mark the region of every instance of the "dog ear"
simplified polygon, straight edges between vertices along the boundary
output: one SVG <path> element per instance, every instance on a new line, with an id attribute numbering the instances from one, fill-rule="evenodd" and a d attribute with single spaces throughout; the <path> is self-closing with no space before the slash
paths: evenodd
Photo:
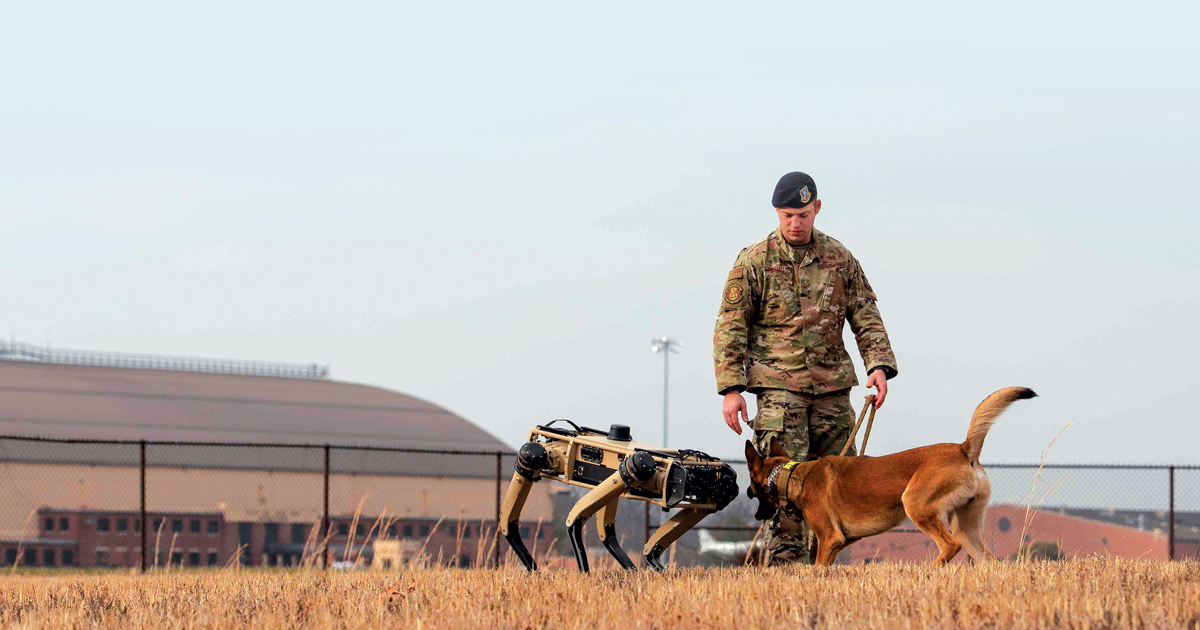
<path id="1" fill-rule="evenodd" d="M 769 452 L 772 457 L 789 457 L 777 437 L 772 437 L 771 439 Z"/>
<path id="2" fill-rule="evenodd" d="M 752 477 L 757 474 L 758 471 L 761 466 L 761 461 L 762 459 L 754 445 L 750 440 L 745 440 L 745 457 Z"/>

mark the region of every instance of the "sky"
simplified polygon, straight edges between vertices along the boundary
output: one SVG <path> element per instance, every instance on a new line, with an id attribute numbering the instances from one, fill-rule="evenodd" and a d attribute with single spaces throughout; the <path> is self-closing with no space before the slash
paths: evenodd
<path id="1" fill-rule="evenodd" d="M 1051 439 L 1071 422 L 1046 458 L 1052 462 L 1196 464 L 1196 321 L 1200 300 L 1196 174 L 1200 168 L 1200 48 L 1192 33 L 1200 8 L 1185 3 L 964 5 L 647 3 L 543 4 L 215 2 L 189 6 L 154 3 L 19 3 L 0 10 L 0 335 L 65 348 L 328 364 L 334 378 L 395 389 L 445 406 L 514 446 L 533 425 L 564 417 L 586 425 L 629 424 L 637 440 L 662 441 L 663 365 L 649 340 L 667 334 L 685 343 L 670 365 L 670 445 L 740 458 L 743 442 L 722 423 L 710 347 L 724 280 L 738 252 L 775 229 L 770 194 L 779 175 L 799 169 L 815 177 L 824 206 L 816 225 L 855 253 L 875 289 L 900 367 L 872 432 L 870 455 L 963 438 L 974 406 L 994 389 L 1031 386 L 1041 397 L 1017 404 L 994 426 L 983 452 L 984 462 L 1038 462 Z"/>

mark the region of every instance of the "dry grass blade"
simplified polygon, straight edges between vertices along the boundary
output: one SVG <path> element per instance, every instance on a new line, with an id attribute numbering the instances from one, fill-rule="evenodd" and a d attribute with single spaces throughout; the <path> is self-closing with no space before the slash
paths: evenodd
<path id="1" fill-rule="evenodd" d="M 1017 555 L 1023 562 L 1028 560 L 1028 555 L 1030 548 L 1027 535 L 1035 514 L 1033 510 L 1033 500 L 1049 452 L 1061 435 L 1074 423 L 1073 419 L 1063 426 L 1043 450 L 1040 462 L 1035 475 L 1033 484 L 1031 488 L 1022 530 L 1018 545 Z M 1050 492 L 1042 497 L 1043 502 Z M 1057 483 L 1051 489 L 1057 488 Z"/>
<path id="2" fill-rule="evenodd" d="M 157 568 L 159 565 L 159 555 L 161 534 L 165 523 L 165 519 L 159 519 L 158 527 L 156 531 L 155 540 L 154 561 L 152 567 Z"/>
<path id="3" fill-rule="evenodd" d="M 22 528 L 22 539 L 18 541 L 16 555 L 11 569 L 10 574 L 15 574 L 22 558 L 22 553 L 24 545 L 24 540 L 29 530 L 29 524 L 35 517 L 37 513 L 37 509 L 33 509 L 29 514 Z"/>
<path id="4" fill-rule="evenodd" d="M 351 550 L 353 546 L 355 534 L 361 514 L 363 505 L 370 494 L 365 494 L 360 499 L 355 509 L 349 529 L 347 541 L 343 553 L 343 562 L 348 562 L 350 557 Z"/>

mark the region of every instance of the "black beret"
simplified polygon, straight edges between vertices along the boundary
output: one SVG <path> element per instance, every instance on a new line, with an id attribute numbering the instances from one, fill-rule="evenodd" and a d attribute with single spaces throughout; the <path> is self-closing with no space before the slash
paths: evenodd
<path id="1" fill-rule="evenodd" d="M 814 180 L 808 175 L 801 172 L 791 172 L 782 176 L 775 188 L 772 199 L 772 206 L 778 208 L 801 208 L 807 205 L 817 198 L 817 190 Z"/>

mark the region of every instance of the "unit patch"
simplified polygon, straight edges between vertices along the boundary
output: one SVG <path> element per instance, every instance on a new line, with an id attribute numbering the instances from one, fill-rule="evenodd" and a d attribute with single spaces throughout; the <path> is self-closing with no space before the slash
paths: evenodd
<path id="1" fill-rule="evenodd" d="M 811 195 L 807 185 L 799 189 L 799 194 L 801 202 L 806 204 L 810 201 Z"/>
<path id="2" fill-rule="evenodd" d="M 725 298 L 726 302 L 732 305 L 740 302 L 743 294 L 740 286 L 736 284 L 730 284 L 726 290 Z"/>

